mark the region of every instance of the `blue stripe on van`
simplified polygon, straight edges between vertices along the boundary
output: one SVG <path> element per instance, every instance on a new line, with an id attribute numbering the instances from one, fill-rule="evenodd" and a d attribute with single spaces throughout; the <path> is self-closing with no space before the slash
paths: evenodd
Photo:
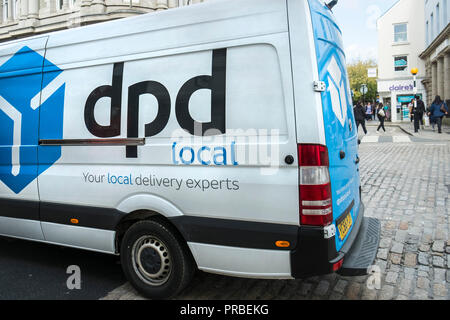
<path id="1" fill-rule="evenodd" d="M 322 95 L 322 102 L 326 142 L 329 153 L 330 165 L 330 174 L 332 191 L 334 223 L 338 220 L 342 220 L 344 213 L 354 200 L 354 205 L 351 211 L 353 222 L 355 222 L 359 211 L 360 205 L 359 193 L 360 179 L 356 161 L 358 154 L 357 133 L 356 125 L 353 114 L 352 102 L 346 67 L 345 56 L 343 48 L 342 33 L 335 21 L 330 10 L 321 0 L 309 0 L 314 33 L 316 54 L 318 65 L 319 79 L 325 82 L 327 89 Z M 336 250 L 340 250 L 352 231 L 353 226 L 344 239 L 339 240 L 339 230 L 336 236 Z M 345 152 L 345 158 L 341 160 L 340 155 L 342 151 Z"/>

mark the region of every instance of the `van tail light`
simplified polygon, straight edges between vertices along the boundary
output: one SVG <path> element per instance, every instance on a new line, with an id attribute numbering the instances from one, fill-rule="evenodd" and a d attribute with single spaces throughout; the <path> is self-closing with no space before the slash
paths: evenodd
<path id="1" fill-rule="evenodd" d="M 321 226 L 326 226 L 332 223 L 333 217 L 332 204 L 331 187 L 329 171 L 329 164 L 328 151 L 326 147 L 321 145 L 306 145 L 298 144 L 299 164 L 300 221 L 302 225 Z"/>

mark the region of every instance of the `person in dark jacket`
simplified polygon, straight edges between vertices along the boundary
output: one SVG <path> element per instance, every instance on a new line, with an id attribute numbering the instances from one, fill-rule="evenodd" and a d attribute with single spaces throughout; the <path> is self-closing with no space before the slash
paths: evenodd
<path id="1" fill-rule="evenodd" d="M 429 110 L 430 110 L 429 115 L 432 120 L 435 121 L 438 126 L 438 133 L 441 134 L 442 132 L 442 120 L 444 116 L 448 114 L 449 109 L 445 102 L 441 100 L 440 96 L 436 96 Z"/>
<path id="2" fill-rule="evenodd" d="M 357 130 L 359 130 L 359 125 L 361 125 L 365 134 L 367 134 L 367 130 L 365 125 L 366 115 L 366 111 L 362 104 L 359 101 L 354 109 L 354 113 L 355 119 L 357 126 Z"/>
<path id="3" fill-rule="evenodd" d="M 382 129 L 383 129 L 385 133 L 386 131 L 384 124 L 386 118 L 386 114 L 384 110 L 384 107 L 382 103 L 380 103 L 377 108 L 377 115 L 380 123 L 377 130 L 377 133 L 379 133 L 379 130 Z"/>
<path id="4" fill-rule="evenodd" d="M 435 131 L 436 123 L 435 119 L 430 116 L 431 114 L 431 107 L 430 105 L 427 109 L 427 114 L 429 117 L 430 124 L 432 127 L 433 132 Z"/>
<path id="5" fill-rule="evenodd" d="M 420 96 L 416 96 L 416 108 L 414 111 L 414 129 L 417 134 L 418 131 L 421 124 L 423 128 L 424 123 L 423 122 L 423 116 L 426 110 L 424 102 L 420 99 Z"/>

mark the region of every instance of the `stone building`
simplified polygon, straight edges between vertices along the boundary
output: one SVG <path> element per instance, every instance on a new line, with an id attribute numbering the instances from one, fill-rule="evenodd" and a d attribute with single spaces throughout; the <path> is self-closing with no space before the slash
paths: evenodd
<path id="1" fill-rule="evenodd" d="M 426 49 L 420 54 L 420 58 L 425 61 L 426 67 L 426 78 L 422 81 L 427 91 L 427 105 L 430 105 L 436 95 L 438 95 L 450 105 L 450 15 L 449 0 L 425 0 L 425 17 Z"/>
<path id="2" fill-rule="evenodd" d="M 132 16 L 145 13 L 201 2 L 205 0 L 0 0 L 0 42 L 33 35 L 105 21 Z"/>

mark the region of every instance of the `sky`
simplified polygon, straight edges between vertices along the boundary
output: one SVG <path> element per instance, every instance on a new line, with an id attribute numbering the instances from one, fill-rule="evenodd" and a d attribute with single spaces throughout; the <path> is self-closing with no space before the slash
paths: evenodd
<path id="1" fill-rule="evenodd" d="M 377 60 L 377 30 L 376 25 L 377 19 L 395 4 L 399 0 L 340 0 L 333 10 L 334 14 L 343 33 L 343 38 L 347 61 L 349 63 L 360 58 L 364 60 L 371 59 Z"/>

